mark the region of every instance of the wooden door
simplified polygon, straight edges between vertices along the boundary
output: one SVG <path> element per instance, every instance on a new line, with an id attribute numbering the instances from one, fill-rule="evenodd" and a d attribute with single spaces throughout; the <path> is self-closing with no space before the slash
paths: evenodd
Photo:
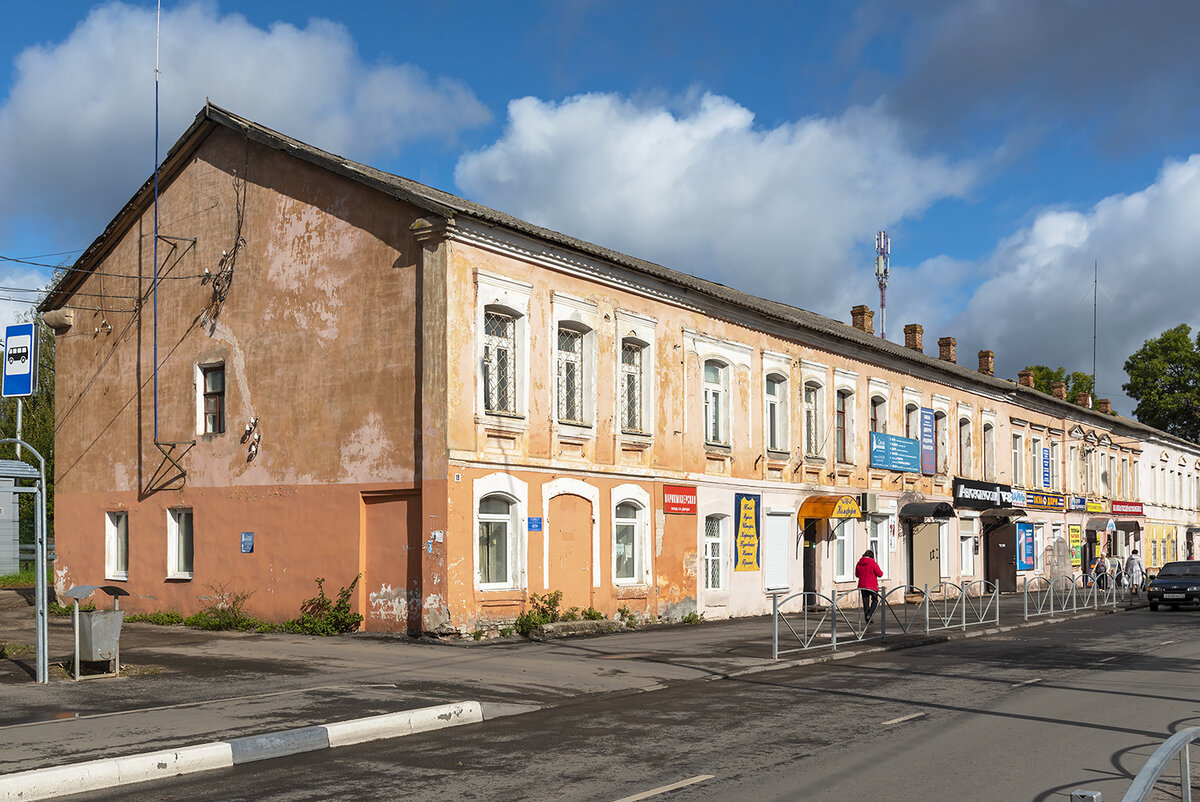
<path id="1" fill-rule="evenodd" d="M 359 612 L 364 615 L 363 627 L 368 631 L 420 633 L 422 605 L 421 590 L 422 533 L 420 515 L 420 498 L 416 493 L 375 493 L 363 495 L 364 533 L 363 574 L 359 580 Z M 329 576 L 326 583 L 326 596 L 334 596 L 341 585 L 348 583 L 351 578 L 342 579 Z"/>
<path id="2" fill-rule="evenodd" d="M 579 496 L 563 494 L 549 500 L 548 520 L 544 523 L 548 539 L 549 585 L 547 591 L 561 590 L 563 595 L 559 608 L 566 610 L 573 606 L 583 608 L 592 606 L 592 527 L 593 512 L 590 500 Z"/>

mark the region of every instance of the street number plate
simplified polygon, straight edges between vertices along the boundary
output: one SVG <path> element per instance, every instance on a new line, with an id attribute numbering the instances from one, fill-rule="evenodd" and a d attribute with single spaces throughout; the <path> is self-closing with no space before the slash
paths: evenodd
<path id="1" fill-rule="evenodd" d="M 1163 596 L 1164 599 L 1185 599 L 1185 594 L 1181 593 L 1164 593 Z"/>

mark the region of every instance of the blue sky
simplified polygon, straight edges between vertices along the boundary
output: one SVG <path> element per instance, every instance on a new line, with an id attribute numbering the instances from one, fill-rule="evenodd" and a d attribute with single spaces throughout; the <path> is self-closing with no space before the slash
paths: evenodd
<path id="1" fill-rule="evenodd" d="M 1092 263 L 1100 262 L 1098 390 L 1128 415 L 1121 364 L 1145 339 L 1181 322 L 1200 328 L 1196 273 L 1200 204 L 1200 58 L 1192 40 L 1200 6 L 1184 2 L 1137 4 L 1112 0 L 786 3 L 648 2 L 330 3 L 215 1 L 163 4 L 160 149 L 165 153 L 208 96 L 217 104 L 302 140 L 606 246 L 848 321 L 850 305 L 880 302 L 871 271 L 875 230 L 888 229 L 893 245 L 887 336 L 899 340 L 904 323 L 923 323 L 928 353 L 941 335 L 958 338 L 960 361 L 973 366 L 977 349 L 992 348 L 1003 376 L 1035 362 L 1090 372 Z M 0 255 L 56 264 L 87 246 L 153 169 L 154 3 L 11 4 L 0 32 Z M 39 287 L 49 271 L 0 260 L 0 287 Z M 0 300 L 3 323 L 29 306 Z"/>

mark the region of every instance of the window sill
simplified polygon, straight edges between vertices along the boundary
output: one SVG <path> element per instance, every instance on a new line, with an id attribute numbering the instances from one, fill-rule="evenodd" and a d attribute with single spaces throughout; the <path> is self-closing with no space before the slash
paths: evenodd
<path id="1" fill-rule="evenodd" d="M 128 581 L 128 575 L 127 573 L 124 575 L 111 575 L 113 576 L 105 575 L 105 581 L 113 581 L 124 582 Z"/>
<path id="2" fill-rule="evenodd" d="M 790 460 L 791 454 L 789 450 L 770 449 L 768 448 L 766 453 L 768 461 L 781 462 L 786 462 Z"/>
<path id="3" fill-rule="evenodd" d="M 518 431 L 526 431 L 529 427 L 529 423 L 524 415 L 512 413 L 486 412 L 485 415 L 476 415 L 476 422 L 497 428 L 506 428 Z"/>
<path id="4" fill-rule="evenodd" d="M 181 573 L 177 574 L 170 574 L 165 577 L 165 581 L 191 581 L 193 578 L 193 574 L 186 574 Z"/>
<path id="5" fill-rule="evenodd" d="M 804 454 L 803 460 L 806 464 L 815 465 L 823 465 L 825 462 L 825 457 L 821 454 Z"/>
<path id="6" fill-rule="evenodd" d="M 724 444 L 705 441 L 705 449 L 707 453 L 718 454 L 723 456 L 727 456 L 731 454 L 732 450 L 731 446 Z"/>

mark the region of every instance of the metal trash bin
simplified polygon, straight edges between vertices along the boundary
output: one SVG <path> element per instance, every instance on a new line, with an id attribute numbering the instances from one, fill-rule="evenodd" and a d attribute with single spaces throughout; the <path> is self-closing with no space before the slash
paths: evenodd
<path id="1" fill-rule="evenodd" d="M 118 652 L 120 632 L 124 614 L 121 609 L 80 612 L 79 631 L 79 659 L 86 661 L 111 661 Z"/>

